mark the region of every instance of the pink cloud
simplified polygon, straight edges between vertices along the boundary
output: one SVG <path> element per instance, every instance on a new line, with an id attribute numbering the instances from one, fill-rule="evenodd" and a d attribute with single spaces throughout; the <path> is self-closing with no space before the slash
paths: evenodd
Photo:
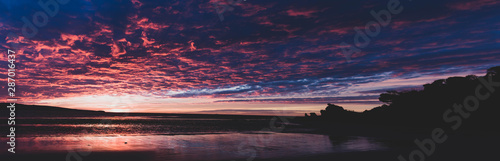
<path id="1" fill-rule="evenodd" d="M 448 7 L 449 7 L 456 10 L 478 10 L 486 6 L 490 6 L 495 5 L 500 3 L 498 0 L 474 0 L 476 1 L 466 2 L 459 2 L 448 5 Z"/>

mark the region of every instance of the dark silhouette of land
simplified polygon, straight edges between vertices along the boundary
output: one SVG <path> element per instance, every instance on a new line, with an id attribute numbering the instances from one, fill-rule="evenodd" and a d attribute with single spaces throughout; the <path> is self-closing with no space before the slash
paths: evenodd
<path id="1" fill-rule="evenodd" d="M 15 113 L 17 117 L 72 117 L 95 116 L 101 116 L 105 115 L 105 111 L 95 111 L 85 110 L 71 109 L 59 107 L 50 106 L 30 105 L 19 104 L 15 104 Z M 2 108 L 0 108 L 0 112 L 5 114 L 4 116 L 0 116 L 1 117 L 9 116 L 7 115 L 11 112 L 9 108 L 4 108 L 10 105 L 9 103 L 0 103 L 0 104 Z"/>
<path id="2" fill-rule="evenodd" d="M 167 113 L 130 113 L 110 112 L 100 111 L 86 110 L 74 109 L 59 107 L 50 106 L 32 105 L 19 104 L 15 103 L 15 111 L 16 117 L 24 118 L 25 117 L 88 117 L 111 116 L 145 116 L 168 117 L 173 117 L 196 118 L 215 118 L 234 119 L 241 118 L 242 115 L 231 115 L 227 114 L 223 115 L 215 114 L 189 114 Z M 5 108 L 0 108 L 0 113 L 3 113 L 4 115 L 0 117 L 9 117 L 10 109 L 5 107 L 9 106 L 9 103 L 0 103 L 0 106 Z M 274 116 L 247 115 L 244 115 L 243 117 L 247 119 L 250 118 L 270 118 Z"/>
<path id="3" fill-rule="evenodd" d="M 344 108 L 333 104 L 328 104 L 325 110 L 321 110 L 321 116 L 306 115 L 306 121 L 321 124 L 324 128 L 328 129 L 328 125 L 343 124 L 354 125 L 363 125 L 424 128 L 447 127 L 457 129 L 464 131 L 470 130 L 486 132 L 495 132 L 499 131 L 500 116 L 499 118 L 500 111 L 500 66 L 487 69 L 487 74 L 484 76 L 469 75 L 465 77 L 453 77 L 437 80 L 432 83 L 423 85 L 424 90 L 398 91 L 390 91 L 380 94 L 379 100 L 385 104 L 363 112 L 357 112 L 345 110 Z"/>

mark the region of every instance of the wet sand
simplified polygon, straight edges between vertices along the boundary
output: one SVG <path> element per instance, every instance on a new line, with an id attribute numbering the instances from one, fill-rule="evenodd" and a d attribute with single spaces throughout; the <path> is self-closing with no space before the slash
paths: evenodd
<path id="1" fill-rule="evenodd" d="M 457 136 L 455 137 L 451 136 L 448 141 L 442 144 L 438 144 L 434 153 L 423 160 L 428 161 L 444 161 L 449 160 L 460 161 L 483 160 L 494 160 L 499 157 L 497 156 L 498 150 L 499 139 L 493 136 L 481 136 L 471 137 Z M 256 161 L 297 161 L 312 160 L 321 161 L 325 160 L 332 161 L 356 161 L 379 160 L 391 160 L 400 161 L 396 158 L 402 154 L 406 160 L 409 160 L 408 156 L 411 151 L 419 148 L 415 146 L 410 146 L 404 148 L 379 151 L 349 152 L 337 153 L 320 154 L 305 156 L 270 158 L 263 159 L 259 158 L 253 159 Z M 154 156 L 158 154 L 153 151 L 119 151 L 117 152 L 93 152 L 89 155 L 80 158 L 76 157 L 70 157 L 71 161 L 151 161 L 158 161 L 179 160 L 179 158 L 174 159 L 167 156 L 161 159 Z M 70 161 L 65 159 L 68 155 L 68 152 L 54 152 L 39 154 L 35 153 L 27 154 L 18 153 L 13 155 L 4 153 L 0 154 L 2 160 L 11 161 L 27 161 L 31 160 L 42 161 Z M 249 158 L 233 158 L 237 160 L 245 160 Z M 202 160 L 214 160 L 208 157 Z M 194 159 L 185 159 L 189 161 Z"/>

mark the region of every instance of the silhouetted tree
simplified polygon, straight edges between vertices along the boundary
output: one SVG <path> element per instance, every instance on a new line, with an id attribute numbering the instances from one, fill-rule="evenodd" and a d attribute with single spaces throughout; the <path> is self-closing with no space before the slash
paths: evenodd
<path id="1" fill-rule="evenodd" d="M 387 92 L 380 95 L 379 100 L 380 101 L 386 103 L 391 103 L 398 98 L 400 93 L 399 93 L 396 91 L 387 91 Z"/>

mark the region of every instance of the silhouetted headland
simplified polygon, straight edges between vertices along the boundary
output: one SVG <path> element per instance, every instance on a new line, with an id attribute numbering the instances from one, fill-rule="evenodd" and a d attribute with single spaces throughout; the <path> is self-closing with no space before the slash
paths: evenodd
<path id="1" fill-rule="evenodd" d="M 481 76 L 469 75 L 465 77 L 450 77 L 446 79 L 437 80 L 432 83 L 423 85 L 423 90 L 397 91 L 390 91 L 380 94 L 379 100 L 385 104 L 363 112 L 357 112 L 346 110 L 342 107 L 334 104 L 329 103 L 325 110 L 321 110 L 321 116 L 305 114 L 306 122 L 314 124 L 321 125 L 327 129 L 333 125 L 357 125 L 384 126 L 414 128 L 424 128 L 447 127 L 464 131 L 471 130 L 485 132 L 489 133 L 498 131 L 498 124 L 500 121 L 500 93 L 500 66 L 489 68 L 485 76 Z"/>
<path id="2" fill-rule="evenodd" d="M 97 111 L 85 110 L 73 109 L 58 107 L 51 106 L 29 105 L 19 104 L 15 104 L 15 110 L 16 116 L 21 117 L 75 117 L 98 116 L 104 116 L 106 113 L 103 111 Z M 5 113 L 10 113 L 9 108 L 5 108 L 6 107 L 10 105 L 7 103 L 0 103 L 0 105 L 4 108 L 0 108 L 0 112 Z"/>
<path id="3" fill-rule="evenodd" d="M 109 112 L 88 110 L 74 109 L 60 107 L 50 106 L 34 105 L 16 104 L 15 112 L 16 116 L 21 118 L 26 117 L 90 117 L 113 116 L 143 116 L 166 117 L 172 117 L 195 118 L 214 118 L 235 119 L 239 119 L 241 118 L 246 119 L 269 118 L 274 117 L 272 116 L 248 115 L 234 115 L 226 114 L 222 115 L 218 114 L 190 114 L 168 113 L 141 113 L 137 112 L 131 113 Z M 10 113 L 9 108 L 0 108 L 0 112 L 6 114 Z M 0 103 L 0 106 L 5 107 L 10 105 L 7 103 Z M 8 115 L 4 115 L 4 117 L 8 117 Z"/>

